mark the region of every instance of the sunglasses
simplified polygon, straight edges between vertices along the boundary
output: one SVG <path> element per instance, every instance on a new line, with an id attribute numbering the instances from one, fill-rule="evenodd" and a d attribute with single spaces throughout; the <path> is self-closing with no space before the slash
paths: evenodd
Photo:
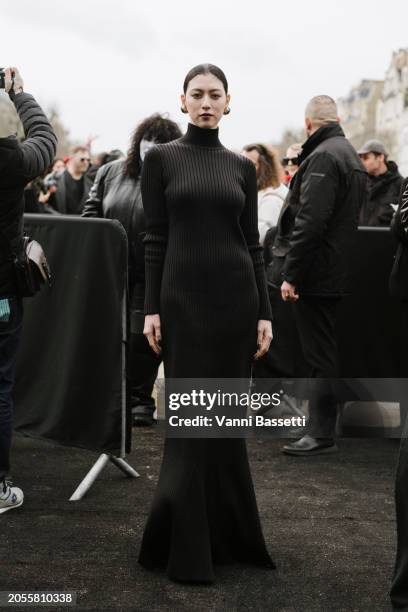
<path id="1" fill-rule="evenodd" d="M 289 165 L 298 165 L 298 157 L 295 157 L 291 158 L 283 158 L 282 161 L 282 165 L 286 166 Z"/>

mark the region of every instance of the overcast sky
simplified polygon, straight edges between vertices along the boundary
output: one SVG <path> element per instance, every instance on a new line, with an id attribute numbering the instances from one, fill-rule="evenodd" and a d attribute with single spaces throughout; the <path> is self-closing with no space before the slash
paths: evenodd
<path id="1" fill-rule="evenodd" d="M 208 61 L 219 65 L 226 73 L 230 86 L 232 112 L 220 125 L 220 138 L 226 146 L 237 148 L 252 141 L 277 141 L 286 127 L 298 127 L 302 122 L 304 105 L 311 96 L 322 93 L 336 97 L 344 95 L 363 78 L 382 79 L 394 49 L 408 46 L 408 0 L 286 0 L 244 0 L 198 0 L 194 1 L 160 0 L 69 0 L 65 2 L 18 0 L 0 0 L 1 46 L 0 65 L 17 65 L 25 78 L 25 88 L 45 106 L 56 105 L 73 139 L 84 139 L 91 133 L 100 136 L 93 147 L 95 151 L 116 148 L 127 149 L 130 134 L 139 120 L 155 111 L 167 112 L 185 128 L 186 120 L 179 110 L 179 99 L 185 74 L 195 64 Z"/>

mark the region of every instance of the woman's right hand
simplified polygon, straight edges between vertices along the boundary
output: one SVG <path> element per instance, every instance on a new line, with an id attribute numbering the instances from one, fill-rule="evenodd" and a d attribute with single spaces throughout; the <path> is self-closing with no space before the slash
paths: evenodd
<path id="1" fill-rule="evenodd" d="M 161 331 L 160 314 L 150 314 L 145 316 L 144 328 L 143 333 L 147 339 L 152 350 L 158 355 L 163 351 L 159 345 L 161 341 Z"/>

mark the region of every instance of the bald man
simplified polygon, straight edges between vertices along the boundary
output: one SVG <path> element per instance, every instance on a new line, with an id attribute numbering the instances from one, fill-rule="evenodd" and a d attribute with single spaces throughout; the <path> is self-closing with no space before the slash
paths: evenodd
<path id="1" fill-rule="evenodd" d="M 312 379 L 309 388 L 309 418 L 305 435 L 299 440 L 284 447 L 283 452 L 300 457 L 335 452 L 337 448 L 334 438 L 337 410 L 333 381 L 339 374 L 335 327 L 338 302 L 344 294 L 347 271 L 346 259 L 350 240 L 357 228 L 359 210 L 365 194 L 366 172 L 355 150 L 347 140 L 339 123 L 335 101 L 330 96 L 320 95 L 310 99 L 305 111 L 305 126 L 308 139 L 303 145 L 299 161 L 299 169 L 290 183 L 290 189 L 281 213 L 273 249 L 273 257 L 269 277 L 284 301 L 292 309 L 305 367 L 294 375 Z M 274 334 L 279 335 L 279 326 L 275 325 Z M 269 351 L 273 352 L 273 342 Z"/>

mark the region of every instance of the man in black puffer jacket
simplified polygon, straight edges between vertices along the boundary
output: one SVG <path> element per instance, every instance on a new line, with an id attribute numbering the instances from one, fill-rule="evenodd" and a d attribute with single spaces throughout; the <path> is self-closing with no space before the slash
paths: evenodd
<path id="1" fill-rule="evenodd" d="M 20 251 L 23 233 L 24 188 L 30 181 L 43 173 L 53 160 L 55 154 L 57 140 L 52 127 L 39 106 L 31 95 L 23 92 L 23 82 L 17 68 L 8 68 L 4 74 L 5 90 L 13 102 L 23 125 L 26 137 L 22 144 L 14 137 L 0 138 L 0 373 L 0 513 L 19 506 L 23 503 L 23 492 L 16 487 L 11 487 L 6 478 L 10 468 L 10 451 L 12 428 L 12 400 L 11 396 L 14 379 L 15 364 L 22 323 L 22 299 L 18 296 L 11 254 Z"/>
<path id="2" fill-rule="evenodd" d="M 293 303 L 293 314 L 306 368 L 300 375 L 311 378 L 326 379 L 327 385 L 314 385 L 309 407 L 308 433 L 298 441 L 284 447 L 284 453 L 307 456 L 337 450 L 334 440 L 337 404 L 330 381 L 338 377 L 338 356 L 335 332 L 337 302 L 346 293 L 347 271 L 347 256 L 351 239 L 357 228 L 359 210 L 365 194 L 366 172 L 356 152 L 346 139 L 338 121 L 336 103 L 329 96 L 317 96 L 310 101 L 306 108 L 305 125 L 309 137 L 303 146 L 298 171 L 290 185 L 290 190 L 281 212 L 277 234 L 272 251 L 273 259 L 268 272 L 268 282 L 279 290 L 284 301 Z M 274 333 L 280 334 L 278 326 Z"/>

